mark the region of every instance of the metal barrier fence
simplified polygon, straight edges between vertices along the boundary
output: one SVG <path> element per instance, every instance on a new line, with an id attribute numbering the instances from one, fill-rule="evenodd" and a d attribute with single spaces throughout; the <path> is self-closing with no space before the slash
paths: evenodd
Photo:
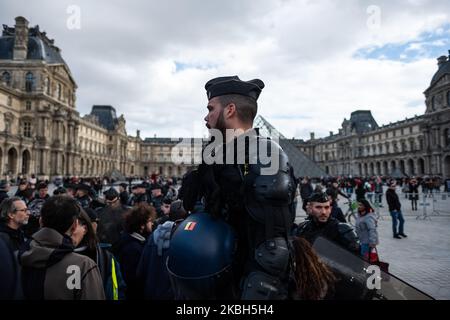
<path id="1" fill-rule="evenodd" d="M 419 198 L 418 205 L 421 207 L 420 214 L 417 215 L 416 219 L 431 219 L 432 216 L 450 216 L 450 193 L 446 192 L 436 192 L 438 191 L 430 193 L 423 193 L 419 194 Z"/>

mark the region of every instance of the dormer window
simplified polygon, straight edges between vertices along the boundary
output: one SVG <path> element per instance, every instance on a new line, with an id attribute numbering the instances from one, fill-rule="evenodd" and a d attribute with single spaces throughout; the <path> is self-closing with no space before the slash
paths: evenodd
<path id="1" fill-rule="evenodd" d="M 431 110 L 434 111 L 436 110 L 435 103 L 435 96 L 433 96 L 431 100 Z"/>

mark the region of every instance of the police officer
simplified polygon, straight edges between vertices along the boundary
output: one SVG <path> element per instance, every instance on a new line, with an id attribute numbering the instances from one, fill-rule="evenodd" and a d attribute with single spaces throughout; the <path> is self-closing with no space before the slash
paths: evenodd
<path id="1" fill-rule="evenodd" d="M 163 193 L 162 192 L 162 186 L 158 183 L 151 185 L 151 203 L 156 210 L 157 214 L 157 217 L 160 218 L 164 216 L 164 212 L 163 212 L 162 208 L 164 197 Z M 170 207 L 170 202 L 169 205 Z"/>
<path id="2" fill-rule="evenodd" d="M 76 197 L 77 202 L 79 203 L 81 207 L 86 208 L 86 207 L 90 207 L 92 200 L 92 198 L 88 196 L 91 191 L 91 187 L 83 183 L 82 183 L 77 186 Z"/>
<path id="3" fill-rule="evenodd" d="M 129 201 L 129 194 L 127 191 L 127 186 L 129 186 L 125 183 L 120 183 L 119 186 L 119 191 L 120 201 L 122 205 L 127 205 Z"/>
<path id="4" fill-rule="evenodd" d="M 295 216 L 292 205 L 296 187 L 287 156 L 278 144 L 270 139 L 260 136 L 258 130 L 252 128 L 254 119 L 257 113 L 257 100 L 264 86 L 263 80 L 242 81 L 237 76 L 214 78 L 205 84 L 208 99 L 206 125 L 214 137 L 204 151 L 203 163 L 195 170 L 184 177 L 182 191 L 185 209 L 191 213 L 199 199 L 203 199 L 206 212 L 227 222 L 236 231 L 237 247 L 232 270 L 234 282 L 228 284 L 234 286 L 234 295 L 224 298 L 258 299 L 287 299 L 288 278 L 290 267 L 289 245 L 287 237 Z M 268 156 L 270 150 L 269 162 L 263 165 L 262 156 Z M 232 128 L 232 135 L 227 134 L 227 130 Z"/>
<path id="5" fill-rule="evenodd" d="M 359 254 L 359 241 L 357 236 L 353 229 L 346 223 L 341 223 L 336 219 L 331 216 L 332 205 L 331 204 L 331 198 L 325 193 L 314 192 L 308 200 L 307 209 L 310 219 L 300 224 L 297 229 L 296 236 L 306 238 L 312 245 L 318 236 L 322 236 L 334 242 L 352 252 Z"/>
<path id="6" fill-rule="evenodd" d="M 110 188 L 103 193 L 105 198 L 106 207 L 97 210 L 98 216 L 98 228 L 97 233 L 100 243 L 107 243 L 113 245 L 120 239 L 121 232 L 123 231 L 123 226 L 125 213 L 128 211 L 129 207 L 123 205 L 120 201 L 120 195 L 114 188 Z"/>
<path id="7" fill-rule="evenodd" d="M 150 203 L 149 198 L 146 191 L 146 185 L 144 184 L 139 184 L 132 187 L 132 189 L 133 194 L 131 197 L 129 201 L 129 206 L 134 206 L 140 203 L 145 203 L 149 204 Z"/>

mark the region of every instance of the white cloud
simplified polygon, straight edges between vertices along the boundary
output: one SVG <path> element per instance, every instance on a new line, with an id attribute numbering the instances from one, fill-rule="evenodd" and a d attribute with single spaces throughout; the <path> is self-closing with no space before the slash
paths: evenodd
<path id="1" fill-rule="evenodd" d="M 382 58 L 367 60 L 352 57 L 357 50 L 364 48 L 370 51 L 389 43 L 400 44 L 415 42 L 410 48 L 423 49 L 421 35 L 425 32 L 447 33 L 444 26 L 450 23 L 450 5 L 448 1 L 422 0 L 384 1 L 315 1 L 303 0 L 223 1 L 179 0 L 146 2 L 130 0 L 125 4 L 119 1 L 89 1 L 85 0 L 41 1 L 3 0 L 0 21 L 11 26 L 16 15 L 23 15 L 33 24 L 39 24 L 61 49 L 78 83 L 77 106 L 81 113 L 88 113 L 92 104 L 110 104 L 116 107 L 118 113 L 125 113 L 129 134 L 141 129 L 141 136 L 170 136 L 175 132 L 188 132 L 201 131 L 206 110 L 206 97 L 203 87 L 206 81 L 217 76 L 238 74 L 244 80 L 260 77 L 266 84 L 260 99 L 260 113 L 288 137 L 308 138 L 311 130 L 322 136 L 339 128 L 344 118 L 357 109 L 370 109 L 378 123 L 382 124 L 423 113 L 425 106 L 416 103 L 424 100 L 423 93 L 437 68 L 434 60 L 423 57 L 412 62 L 404 62 L 406 57 L 399 53 L 399 62 Z M 80 5 L 82 30 L 72 32 L 65 27 L 67 15 L 65 10 L 69 4 Z M 380 7 L 380 28 L 372 30 L 367 27 L 368 16 L 367 9 L 372 3 Z M 177 63 L 186 67 L 177 70 Z"/>

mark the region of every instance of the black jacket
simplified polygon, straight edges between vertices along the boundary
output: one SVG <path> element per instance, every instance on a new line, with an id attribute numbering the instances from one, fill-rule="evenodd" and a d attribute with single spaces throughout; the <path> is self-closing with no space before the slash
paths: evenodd
<path id="1" fill-rule="evenodd" d="M 25 242 L 25 237 L 24 233 L 21 229 L 15 230 L 9 227 L 4 223 L 0 223 L 0 233 L 2 233 L 1 237 L 5 239 L 9 238 L 9 244 L 11 247 L 13 251 L 17 251 L 21 249 L 23 246 Z"/>
<path id="2" fill-rule="evenodd" d="M 132 235 L 128 233 L 122 233 L 121 237 L 113 252 L 120 264 L 121 272 L 127 286 L 125 297 L 128 300 L 142 299 L 144 292 L 144 284 L 137 276 L 137 271 L 139 263 L 146 240 L 145 238 L 139 239 L 135 237 L 135 234 Z"/>
<path id="3" fill-rule="evenodd" d="M 360 247 L 358 238 L 354 230 L 346 223 L 340 223 L 337 219 L 330 217 L 326 223 L 321 223 L 317 222 L 313 219 L 308 220 L 299 225 L 296 232 L 296 236 L 304 238 L 312 244 L 320 236 L 324 237 L 331 241 L 356 254 L 359 254 Z"/>
<path id="4" fill-rule="evenodd" d="M 0 205 L 4 199 L 9 198 L 9 196 L 6 191 L 2 190 L 0 192 Z"/>
<path id="5" fill-rule="evenodd" d="M 119 194 L 121 204 L 125 206 L 128 205 L 129 199 L 129 193 L 126 191 L 124 191 L 120 193 L 120 196 Z"/>
<path id="6" fill-rule="evenodd" d="M 396 194 L 395 190 L 393 190 L 389 188 L 386 192 L 386 199 L 388 204 L 389 210 L 390 211 L 399 211 L 401 210 L 401 206 L 398 195 Z"/>

